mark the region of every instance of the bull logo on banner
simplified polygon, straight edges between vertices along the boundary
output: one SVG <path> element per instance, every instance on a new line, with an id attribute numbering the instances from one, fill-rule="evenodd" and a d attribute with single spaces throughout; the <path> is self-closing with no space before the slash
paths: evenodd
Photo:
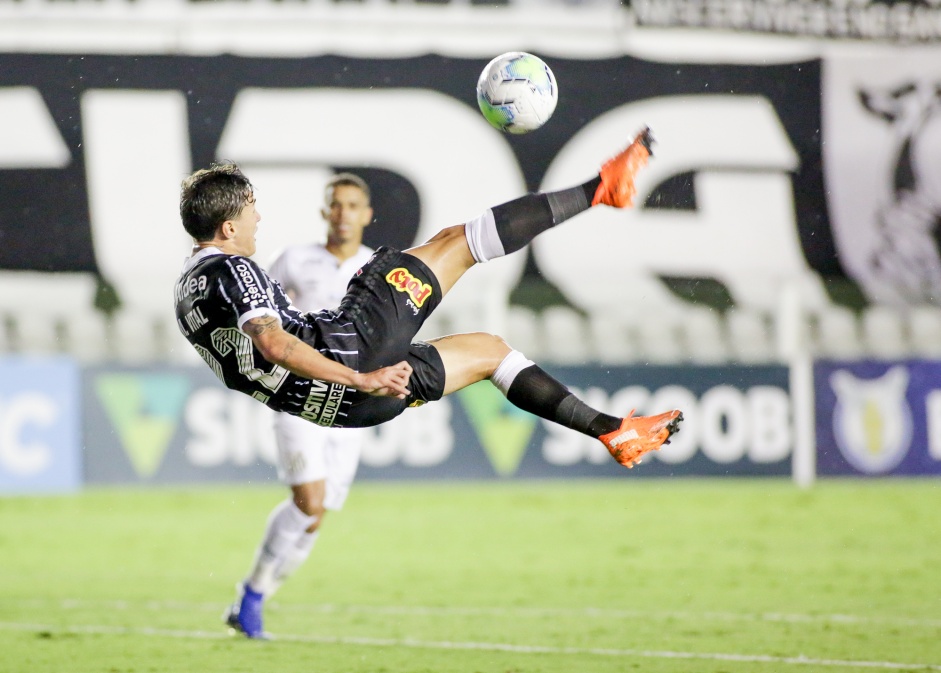
<path id="1" fill-rule="evenodd" d="M 871 263 L 875 273 L 895 288 L 899 294 L 913 303 L 940 303 L 941 297 L 941 181 L 941 83 L 909 82 L 893 90 L 862 89 L 858 94 L 865 110 L 885 122 L 894 139 L 893 156 L 889 167 L 892 173 L 891 192 L 879 208 L 876 222 L 881 243 L 874 251 Z"/>
<path id="2" fill-rule="evenodd" d="M 829 60 L 823 87 L 824 159 L 831 222 L 838 254 L 849 275 L 857 281 L 870 301 L 901 306 L 920 304 L 941 305 L 941 81 L 931 64 L 938 62 L 924 54 L 907 53 L 835 58 Z"/>

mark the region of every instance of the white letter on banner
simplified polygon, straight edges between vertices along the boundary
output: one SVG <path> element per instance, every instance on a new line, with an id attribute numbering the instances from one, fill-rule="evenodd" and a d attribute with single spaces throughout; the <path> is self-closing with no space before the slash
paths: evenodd
<path id="1" fill-rule="evenodd" d="M 187 401 L 184 413 L 185 428 L 189 434 L 184 451 L 188 460 L 192 465 L 200 467 L 210 467 L 222 464 L 226 459 L 228 452 L 228 392 L 214 388 L 202 388 L 195 391 Z"/>
<path id="2" fill-rule="evenodd" d="M 928 444 L 928 451 L 929 455 L 932 459 L 941 461 L 941 390 L 931 390 L 925 397 Z"/>
<path id="3" fill-rule="evenodd" d="M 21 440 L 24 428 L 31 423 L 49 428 L 55 421 L 57 416 L 57 409 L 54 401 L 47 396 L 39 393 L 25 393 L 13 397 L 5 409 L 0 409 L 0 462 L 8 472 L 18 476 L 28 477 L 44 471 L 51 465 L 52 453 L 48 446 L 39 442 L 26 443 Z"/>
<path id="4" fill-rule="evenodd" d="M 465 223 L 493 205 L 521 195 L 525 190 L 524 179 L 508 141 L 491 127 L 476 110 L 442 93 L 417 89 L 354 90 L 346 89 L 244 89 L 237 95 L 217 152 L 240 163 L 251 176 L 257 165 L 273 180 L 291 175 L 289 171 L 336 165 L 363 165 L 389 169 L 408 179 L 418 192 L 422 217 L 415 242 L 423 242 L 445 227 Z M 516 254 L 473 268 L 470 277 L 451 290 L 441 309 L 449 315 L 473 314 L 479 322 L 476 328 L 504 333 L 504 311 L 509 293 L 522 271 L 526 256 Z M 310 193 L 297 190 L 293 207 L 299 221 L 310 219 Z M 263 191 L 260 187 L 259 211 L 264 213 Z M 289 212 L 282 203 L 281 213 Z"/>
<path id="5" fill-rule="evenodd" d="M 755 386 L 746 391 L 748 414 L 751 428 L 748 455 L 754 463 L 770 463 L 785 459 L 792 451 L 793 434 L 791 430 L 790 409 L 790 400 L 788 395 L 783 389 L 773 386 Z"/>
<path id="6" fill-rule="evenodd" d="M 71 155 L 39 91 L 31 87 L 3 87 L 0 91 L 0 169 L 33 168 L 63 168 L 70 163 Z"/>
<path id="7" fill-rule="evenodd" d="M 749 436 L 748 429 L 748 416 L 742 392 L 733 386 L 720 385 L 710 389 L 702 396 L 700 404 L 700 413 L 702 433 L 702 453 L 717 463 L 732 463 L 741 459 L 745 453 L 746 445 Z"/>
<path id="8" fill-rule="evenodd" d="M 168 292 L 178 277 L 183 260 L 191 251 L 192 241 L 180 224 L 178 208 L 180 180 L 191 171 L 186 100 L 181 91 L 88 90 L 81 98 L 82 121 L 89 203 L 96 259 L 104 275 L 116 285 L 127 308 L 148 311 L 165 304 Z M 141 236 L 129 234 L 129 213 L 133 213 L 133 227 L 136 232 L 159 232 L 159 235 L 146 235 L 146 254 L 141 254 Z"/>
<path id="9" fill-rule="evenodd" d="M 805 262 L 797 231 L 789 172 L 798 168 L 798 157 L 770 102 L 761 96 L 701 95 L 656 98 L 624 105 L 597 118 L 576 134 L 555 158 L 546 175 L 542 189 L 557 189 L 582 183 L 649 121 L 655 138 L 654 157 L 638 177 L 635 209 L 595 208 L 580 217 L 576 227 L 567 224 L 548 231 L 533 242 L 538 267 L 573 301 L 584 309 L 609 311 L 621 305 L 628 313 L 631 303 L 678 302 L 655 276 L 714 277 L 725 283 L 738 303 L 766 308 L 776 305 L 780 278 L 816 278 Z M 692 172 L 697 211 L 643 209 L 646 197 L 665 180 Z M 822 301 L 818 281 L 808 284 L 809 301 Z"/>

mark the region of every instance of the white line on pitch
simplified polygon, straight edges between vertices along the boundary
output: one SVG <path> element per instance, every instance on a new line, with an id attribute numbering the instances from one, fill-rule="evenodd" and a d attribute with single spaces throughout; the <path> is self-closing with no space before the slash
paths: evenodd
<path id="1" fill-rule="evenodd" d="M 530 654 L 573 655 L 591 655 L 612 657 L 725 661 L 743 663 L 766 663 L 894 670 L 919 669 L 929 671 L 941 671 L 941 665 L 902 663 L 898 662 L 822 659 L 799 656 L 789 657 L 755 654 L 707 653 L 628 649 L 556 647 L 477 642 L 428 641 L 412 639 L 313 636 L 309 635 L 279 634 L 275 640 L 306 643 L 387 647 L 402 647 L 420 649 L 492 651 Z M 90 625 L 60 627 L 31 623 L 0 622 L 0 629 L 7 630 L 85 634 L 138 635 L 186 639 L 221 639 L 230 637 L 226 633 L 150 628 L 137 628 Z"/>
<path id="2" fill-rule="evenodd" d="M 929 628 L 941 628 L 941 619 L 923 619 L 900 617 L 870 617 L 844 614 L 756 613 L 741 613 L 714 611 L 697 612 L 687 611 L 640 611 L 604 608 L 544 608 L 476 606 L 387 606 L 320 604 L 284 604 L 273 601 L 265 607 L 274 611 L 335 614 L 351 613 L 360 614 L 433 616 L 454 615 L 561 617 L 613 619 L 623 618 L 670 619 L 756 622 L 771 622 L 861 625 L 888 625 Z M 225 603 L 196 603 L 180 601 L 149 601 L 57 599 L 4 600 L 5 605 L 46 608 L 57 605 L 60 609 L 83 609 L 104 607 L 113 610 L 147 610 L 154 611 L 179 610 L 190 611 L 197 610 L 213 612 L 221 610 Z"/>

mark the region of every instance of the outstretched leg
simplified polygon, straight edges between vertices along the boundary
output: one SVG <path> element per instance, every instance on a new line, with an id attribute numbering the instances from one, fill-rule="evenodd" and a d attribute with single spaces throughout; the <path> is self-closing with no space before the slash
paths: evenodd
<path id="1" fill-rule="evenodd" d="M 636 174 L 647 162 L 651 154 L 652 139 L 649 129 L 644 129 L 626 149 L 605 164 L 597 177 L 579 186 L 559 191 L 531 194 L 490 209 L 480 217 L 463 225 L 452 226 L 442 230 L 426 243 L 405 251 L 424 262 L 434 274 L 441 288 L 442 294 L 446 294 L 462 275 L 475 264 L 515 252 L 529 243 L 539 234 L 596 205 L 607 205 L 620 208 L 631 207 L 636 190 L 634 180 Z"/>
<path id="2" fill-rule="evenodd" d="M 630 468 L 646 453 L 661 448 L 678 429 L 683 414 L 676 410 L 650 417 L 634 417 L 620 418 L 603 413 L 585 404 L 563 385 L 497 336 L 483 333 L 471 333 L 447 336 L 430 341 L 441 357 L 445 372 L 445 395 L 487 378 L 516 406 L 535 415 L 596 438 L 603 442 L 613 457 L 620 463 Z"/>

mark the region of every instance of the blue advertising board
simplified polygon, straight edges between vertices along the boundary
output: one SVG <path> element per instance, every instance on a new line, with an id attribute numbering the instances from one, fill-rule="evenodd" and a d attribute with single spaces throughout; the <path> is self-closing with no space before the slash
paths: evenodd
<path id="1" fill-rule="evenodd" d="M 0 358 L 0 494 L 43 493 L 56 493 L 76 490 L 81 484 L 80 434 L 78 406 L 79 368 L 69 359 Z"/>
<path id="2" fill-rule="evenodd" d="M 555 368 L 550 371 L 594 407 L 617 415 L 654 413 L 672 408 L 682 408 L 686 419 L 669 446 L 645 459 L 641 466 L 629 471 L 614 462 L 598 440 L 541 420 L 514 407 L 488 382 L 479 383 L 440 401 L 407 411 L 392 421 L 370 430 L 358 473 L 359 479 L 465 479 L 692 476 L 705 475 L 778 476 L 790 475 L 794 436 L 786 367 L 616 367 L 584 366 Z M 86 440 L 85 471 L 87 482 L 132 482 L 165 483 L 224 481 L 275 482 L 275 450 L 271 411 L 250 397 L 225 389 L 206 367 L 153 368 L 100 367 L 86 370 L 83 396 Z"/>
<path id="3" fill-rule="evenodd" d="M 600 441 L 538 418 L 513 407 L 489 382 L 477 383 L 440 402 L 417 409 L 427 415 L 410 417 L 411 411 L 376 431 L 398 439 L 398 460 L 393 459 L 394 452 L 386 450 L 384 462 L 374 462 L 375 442 L 364 450 L 360 474 L 366 478 L 414 478 L 419 475 L 466 478 L 547 478 L 602 477 L 631 478 L 678 476 L 773 476 L 790 474 L 794 437 L 787 368 L 778 366 L 605 366 L 549 367 L 549 371 L 590 405 L 609 414 L 625 416 L 634 408 L 638 415 L 657 413 L 673 408 L 682 409 L 685 418 L 680 431 L 663 450 L 650 454 L 638 468 L 628 471 L 613 461 Z M 417 467 L 409 457 L 419 436 L 418 432 L 436 443 L 437 458 Z M 394 424 L 408 425 L 410 432 L 399 431 Z M 434 409 L 444 402 L 448 408 Z"/>
<path id="4" fill-rule="evenodd" d="M 865 475 L 910 476 L 941 474 L 941 361 L 907 360 L 895 362 L 871 361 L 854 362 L 822 361 L 815 364 L 814 373 L 816 416 L 817 469 L 819 476 Z"/>

